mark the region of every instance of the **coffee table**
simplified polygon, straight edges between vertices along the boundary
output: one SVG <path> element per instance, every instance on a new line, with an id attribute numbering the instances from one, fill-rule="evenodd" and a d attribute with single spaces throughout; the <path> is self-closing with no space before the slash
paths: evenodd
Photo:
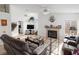
<path id="1" fill-rule="evenodd" d="M 41 42 L 41 39 L 45 40 L 43 41 L 46 42 L 45 38 L 39 38 L 41 36 L 33 35 L 18 35 L 13 38 L 18 39 L 25 42 L 28 37 L 29 37 L 30 40 L 33 41 L 35 40 L 35 42 L 39 39 Z"/>
<path id="2" fill-rule="evenodd" d="M 36 37 L 36 35 L 21 35 L 21 34 L 13 37 L 16 39 L 18 39 L 25 42 L 25 39 L 28 37 Z"/>

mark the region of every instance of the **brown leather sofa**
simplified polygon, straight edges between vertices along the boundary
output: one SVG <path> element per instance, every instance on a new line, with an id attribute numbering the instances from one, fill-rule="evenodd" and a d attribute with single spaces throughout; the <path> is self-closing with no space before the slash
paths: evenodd
<path id="1" fill-rule="evenodd" d="M 1 37 L 2 41 L 3 41 L 5 50 L 6 50 L 8 55 L 46 55 L 48 44 L 43 44 L 39 46 L 35 47 L 32 51 L 31 48 L 29 46 L 28 42 L 24 42 L 17 39 L 13 39 L 15 38 L 9 36 L 5 34 L 4 33 Z"/>

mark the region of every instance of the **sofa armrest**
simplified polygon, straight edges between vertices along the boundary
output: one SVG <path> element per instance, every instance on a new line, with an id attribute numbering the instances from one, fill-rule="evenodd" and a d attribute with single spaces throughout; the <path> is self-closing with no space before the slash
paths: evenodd
<path id="1" fill-rule="evenodd" d="M 68 42 L 67 44 L 72 46 L 77 47 L 77 43 L 75 42 Z"/>
<path id="2" fill-rule="evenodd" d="M 33 54 L 38 55 L 42 54 L 42 53 L 46 52 L 46 48 L 47 48 L 49 44 L 44 44 L 36 48 L 33 52 Z"/>

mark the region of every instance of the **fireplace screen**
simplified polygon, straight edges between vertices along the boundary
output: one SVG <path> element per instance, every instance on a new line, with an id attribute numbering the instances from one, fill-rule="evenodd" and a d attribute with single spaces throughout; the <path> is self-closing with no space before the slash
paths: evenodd
<path id="1" fill-rule="evenodd" d="M 53 38 L 57 39 L 57 31 L 52 30 L 48 30 L 48 36 L 49 38 Z"/>

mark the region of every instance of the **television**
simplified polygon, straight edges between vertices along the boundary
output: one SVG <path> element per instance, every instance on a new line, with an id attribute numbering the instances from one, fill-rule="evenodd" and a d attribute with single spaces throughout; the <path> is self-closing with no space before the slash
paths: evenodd
<path id="1" fill-rule="evenodd" d="M 34 29 L 34 25 L 27 25 L 27 29 Z"/>
<path id="2" fill-rule="evenodd" d="M 51 38 L 57 39 L 57 31 L 52 30 L 48 30 L 48 37 Z"/>

